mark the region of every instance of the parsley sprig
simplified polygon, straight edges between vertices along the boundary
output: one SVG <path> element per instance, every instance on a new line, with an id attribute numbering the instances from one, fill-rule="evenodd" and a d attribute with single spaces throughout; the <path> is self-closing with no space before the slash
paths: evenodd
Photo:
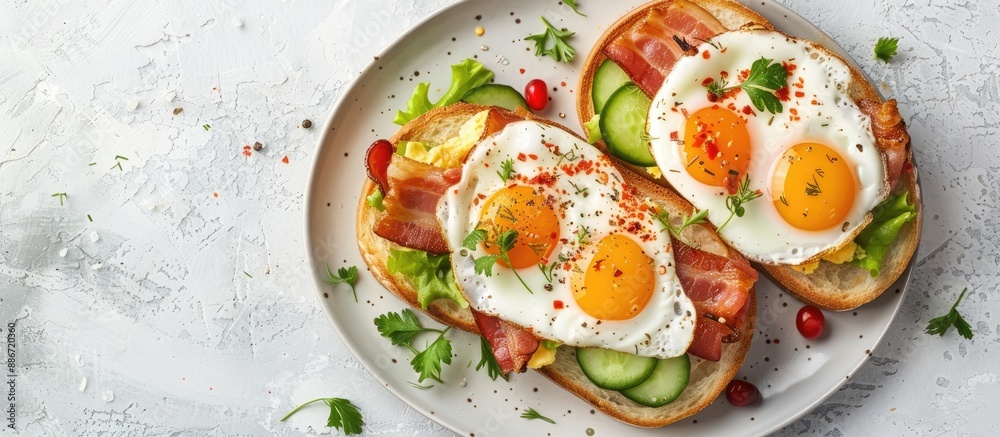
<path id="1" fill-rule="evenodd" d="M 67 197 L 68 197 L 67 193 L 63 192 L 58 192 L 60 193 L 55 193 L 50 196 L 53 197 L 57 197 L 59 198 L 60 206 L 64 206 L 64 202 Z"/>
<path id="2" fill-rule="evenodd" d="M 343 398 L 318 398 L 302 404 L 298 406 L 280 420 L 283 422 L 303 408 L 316 402 L 322 402 L 328 405 L 330 409 L 330 414 L 327 421 L 327 426 L 340 430 L 342 429 L 345 435 L 354 435 L 361 434 L 364 423 L 362 416 L 357 406 L 356 406 L 348 400 Z"/>
<path id="3" fill-rule="evenodd" d="M 568 63 L 572 61 L 577 51 L 565 40 L 576 33 L 566 30 L 560 30 L 551 25 L 544 17 L 540 17 L 546 28 L 543 33 L 531 35 L 524 39 L 535 42 L 535 56 L 549 55 L 559 62 Z"/>
<path id="4" fill-rule="evenodd" d="M 739 88 L 744 90 L 758 111 L 766 111 L 773 114 L 781 113 L 783 109 L 782 104 L 776 94 L 778 90 L 787 86 L 788 70 L 780 63 L 762 57 L 752 64 L 748 77 L 740 84 L 729 87 L 727 81 L 714 81 L 706 85 L 710 93 L 720 98 L 728 91 Z"/>
<path id="5" fill-rule="evenodd" d="M 508 159 L 502 162 L 501 170 L 497 171 L 497 174 L 504 183 L 510 180 L 514 174 L 516 174 L 513 168 L 514 163 L 512 159 Z"/>
<path id="6" fill-rule="evenodd" d="M 692 225 L 707 223 L 708 210 L 695 211 L 694 214 L 684 216 L 682 224 L 678 227 L 673 226 L 670 222 L 670 214 L 665 210 L 661 209 L 653 217 L 664 226 L 664 230 L 669 232 L 675 237 L 679 239 L 682 232 L 688 227 Z"/>
<path id="7" fill-rule="evenodd" d="M 356 302 L 358 302 L 357 292 L 355 286 L 357 279 L 358 268 L 356 266 L 344 267 L 339 268 L 336 275 L 330 269 L 328 262 L 326 265 L 326 270 L 328 278 L 323 280 L 327 284 L 334 285 L 342 283 L 348 284 L 351 288 Z"/>
<path id="8" fill-rule="evenodd" d="M 716 229 L 720 232 L 730 221 L 734 216 L 739 217 L 743 217 L 745 213 L 744 204 L 761 197 L 764 194 L 759 190 L 750 191 L 749 186 L 749 177 L 748 174 L 740 184 L 738 192 L 734 195 L 727 196 L 726 201 L 726 205 L 731 214 L 723 224 Z"/>
<path id="9" fill-rule="evenodd" d="M 389 339 L 393 345 L 407 347 L 415 355 L 410 364 L 418 374 L 418 382 L 422 382 L 428 378 L 443 383 L 441 377 L 442 363 L 451 365 L 452 353 L 451 342 L 444 336 L 452 328 L 448 327 L 443 330 L 422 327 L 419 321 L 411 310 L 405 309 L 400 313 L 390 312 L 377 317 L 374 322 L 381 336 Z M 437 333 L 438 337 L 421 352 L 412 345 L 418 334 L 427 332 Z"/>
<path id="10" fill-rule="evenodd" d="M 485 229 L 477 228 L 463 240 L 462 246 L 469 250 L 475 250 L 478 245 L 482 243 L 488 248 L 495 244 L 499 250 L 499 255 L 487 255 L 474 259 L 476 274 L 484 274 L 488 277 L 492 277 L 492 269 L 498 259 L 503 260 L 521 283 L 529 292 L 533 294 L 533 292 L 515 269 L 509 257 L 509 253 L 517 243 L 518 233 L 515 229 L 508 229 L 498 235 L 495 240 L 489 240 L 489 234 Z"/>
<path id="11" fill-rule="evenodd" d="M 492 351 L 492 347 L 485 337 L 480 337 L 481 341 L 481 360 L 474 369 L 477 371 L 484 367 L 487 369 L 487 373 L 490 378 L 495 381 L 498 377 L 502 377 L 506 382 L 508 377 L 502 370 L 497 361 Z"/>
<path id="12" fill-rule="evenodd" d="M 973 335 L 970 324 L 962 317 L 957 308 L 967 292 L 967 287 L 962 292 L 957 300 L 950 310 L 947 315 L 932 319 L 928 324 L 925 331 L 927 334 L 943 336 L 952 325 L 956 328 L 960 335 L 967 339 L 972 339 Z"/>
<path id="13" fill-rule="evenodd" d="M 581 16 L 586 16 L 586 14 L 581 13 L 578 9 L 578 4 L 577 6 L 576 0 L 562 0 L 563 3 L 569 7 L 577 14 Z"/>
<path id="14" fill-rule="evenodd" d="M 892 57 L 896 55 L 898 47 L 899 38 L 880 37 L 875 45 L 874 50 L 875 59 L 888 63 Z"/>
<path id="15" fill-rule="evenodd" d="M 521 415 L 520 417 L 530 420 L 539 419 L 537 420 L 542 420 L 551 424 L 555 424 L 556 422 L 549 418 L 542 415 L 532 408 L 527 408 Z"/>

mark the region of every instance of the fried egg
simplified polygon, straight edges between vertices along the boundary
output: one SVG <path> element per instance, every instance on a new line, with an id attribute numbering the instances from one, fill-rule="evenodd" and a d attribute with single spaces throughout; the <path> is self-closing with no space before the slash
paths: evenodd
<path id="1" fill-rule="evenodd" d="M 669 236 L 655 220 L 644 200 L 638 199 L 606 155 L 564 130 L 533 121 L 520 121 L 507 125 L 501 132 L 477 144 L 463 165 L 461 181 L 445 194 L 436 210 L 452 252 L 453 271 L 459 286 L 474 309 L 528 329 L 540 337 L 573 346 L 605 348 L 643 356 L 666 358 L 684 354 L 693 338 L 696 309 L 681 287 L 675 269 Z M 503 250 L 502 236 L 513 229 L 517 238 Z M 483 241 L 468 238 L 480 229 Z"/>
<path id="2" fill-rule="evenodd" d="M 848 96 L 847 91 L 852 78 L 848 65 L 809 42 L 769 31 L 738 31 L 721 34 L 697 47 L 699 53 L 678 60 L 652 102 L 647 120 L 651 151 L 666 180 L 700 210 L 708 210 L 708 218 L 725 241 L 747 257 L 760 263 L 792 265 L 807 263 L 846 244 L 871 220 L 869 212 L 889 194 L 884 159 L 876 148 L 869 120 Z M 735 90 L 719 98 L 707 92 L 710 84 L 735 86 L 745 81 L 753 64 L 761 58 L 782 65 L 787 72 L 787 87 L 774 93 L 782 104 L 782 110 L 774 114 L 756 107 L 746 90 Z M 739 193 L 741 183 L 746 183 L 746 193 L 757 193 L 761 197 L 737 206 L 728 197 Z M 742 217 L 732 215 L 742 205 Z"/>

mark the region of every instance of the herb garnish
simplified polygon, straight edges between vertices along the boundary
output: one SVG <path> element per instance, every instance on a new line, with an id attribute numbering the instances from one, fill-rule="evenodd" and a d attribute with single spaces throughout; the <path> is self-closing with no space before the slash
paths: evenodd
<path id="1" fill-rule="evenodd" d="M 404 346 L 411 350 L 415 355 L 410 364 L 418 374 L 418 383 L 430 378 L 443 383 L 440 377 L 441 371 L 441 363 L 451 364 L 452 352 L 451 343 L 444 335 L 452 328 L 448 327 L 443 330 L 422 327 L 419 321 L 411 310 L 405 309 L 400 313 L 389 312 L 373 320 L 381 336 L 389 338 L 392 344 L 398 346 Z M 430 331 L 438 334 L 438 338 L 422 351 L 418 351 L 412 344 L 418 334 Z"/>
<path id="2" fill-rule="evenodd" d="M 474 369 L 478 371 L 485 366 L 486 367 L 488 376 L 495 381 L 497 377 L 501 377 L 506 381 L 508 377 L 502 370 L 497 361 L 492 351 L 492 347 L 488 341 L 484 337 L 480 337 L 481 341 L 481 360 Z"/>
<path id="3" fill-rule="evenodd" d="M 590 235 L 589 227 L 582 225 L 578 225 L 578 231 L 577 235 L 578 245 L 585 245 Z"/>
<path id="4" fill-rule="evenodd" d="M 943 336 L 951 326 L 955 327 L 960 335 L 967 339 L 972 339 L 973 335 L 970 324 L 961 316 L 957 309 L 968 289 L 964 288 L 958 299 L 952 307 L 947 315 L 932 319 L 928 324 L 925 331 L 927 334 Z"/>
<path id="5" fill-rule="evenodd" d="M 502 169 L 496 172 L 500 179 L 505 183 L 510 180 L 512 176 L 517 173 L 513 169 L 514 163 L 512 159 L 508 159 L 502 162 Z"/>
<path id="6" fill-rule="evenodd" d="M 708 92 L 718 97 L 722 97 L 727 92 L 734 89 L 744 89 L 754 106 L 760 111 L 766 111 L 773 114 L 782 113 L 783 107 L 776 94 L 778 90 L 787 86 L 788 70 L 780 63 L 774 63 L 770 60 L 762 57 L 753 63 L 748 76 L 741 84 L 728 87 L 728 82 L 724 81 L 719 82 L 713 81 L 707 84 Z"/>
<path id="7" fill-rule="evenodd" d="M 585 16 L 587 15 L 580 12 L 579 13 L 578 6 L 575 0 L 562 0 L 562 2 L 572 9 L 575 13 L 581 16 Z"/>
<path id="8" fill-rule="evenodd" d="M 547 29 L 542 33 L 531 35 L 524 39 L 535 42 L 535 56 L 540 56 L 547 55 L 553 57 L 556 61 L 561 62 L 568 63 L 572 61 L 576 53 L 575 49 L 566 42 L 567 38 L 576 33 L 565 30 L 559 30 L 552 26 L 544 17 L 539 17 Z"/>
<path id="9" fill-rule="evenodd" d="M 211 128 L 212 127 L 208 124 L 205 124 L 202 126 L 205 131 L 209 131 Z"/>
<path id="10" fill-rule="evenodd" d="M 541 271 L 547 282 L 551 284 L 554 278 L 554 270 L 559 263 L 554 261 L 549 265 L 540 262 L 538 265 Z"/>
<path id="11" fill-rule="evenodd" d="M 358 408 L 347 399 L 339 398 L 318 398 L 299 405 L 280 420 L 283 422 L 304 407 L 313 403 L 322 401 L 330 407 L 330 414 L 327 421 L 327 426 L 336 428 L 344 431 L 345 435 L 354 435 L 361 434 L 364 423 L 362 416 Z"/>
<path id="12" fill-rule="evenodd" d="M 64 200 L 68 197 L 67 193 L 63 192 L 58 192 L 60 193 L 55 193 L 50 197 L 59 197 L 60 205 L 60 206 L 64 206 Z"/>
<path id="13" fill-rule="evenodd" d="M 878 40 L 874 48 L 874 52 L 875 58 L 884 62 L 888 63 L 891 58 L 896 55 L 898 47 L 898 42 L 899 38 L 880 37 Z"/>
<path id="14" fill-rule="evenodd" d="M 499 255 L 487 255 L 474 259 L 476 274 L 484 274 L 488 277 L 492 277 L 492 268 L 498 259 L 503 260 L 521 283 L 529 292 L 533 294 L 532 290 L 520 276 L 509 257 L 509 253 L 515 246 L 518 236 L 518 232 L 513 229 L 508 229 L 500 234 L 494 241 L 490 241 L 488 232 L 482 228 L 477 228 L 464 239 L 462 246 L 470 250 L 474 250 L 479 243 L 483 243 L 487 249 L 495 244 L 499 250 Z"/>
<path id="15" fill-rule="evenodd" d="M 664 226 L 664 230 L 668 231 L 676 238 L 680 239 L 680 234 L 689 226 L 697 224 L 702 224 L 707 222 L 706 218 L 708 214 L 708 210 L 706 208 L 705 210 L 697 211 L 693 214 L 683 217 L 683 223 L 678 227 L 674 227 L 669 220 L 669 213 L 665 210 L 658 211 L 653 217 Z"/>
<path id="16" fill-rule="evenodd" d="M 358 299 L 355 287 L 357 280 L 358 267 L 354 266 L 347 268 L 342 267 L 338 269 L 338 271 L 336 275 L 332 272 L 327 262 L 326 267 L 328 278 L 323 280 L 326 284 L 335 285 L 335 284 L 344 283 L 348 284 L 351 288 L 357 303 Z"/>
<path id="17" fill-rule="evenodd" d="M 806 182 L 805 194 L 814 197 L 823 193 L 819 186 L 818 180 L 816 179 L 816 175 L 813 175 L 813 183 Z"/>
<path id="18" fill-rule="evenodd" d="M 761 197 L 763 193 L 759 190 L 751 191 L 749 188 L 749 176 L 747 175 L 741 183 L 737 194 L 726 197 L 726 205 L 731 214 L 723 224 L 716 229 L 719 231 L 727 225 L 734 216 L 739 217 L 744 217 L 745 211 L 744 204 Z"/>
<path id="19" fill-rule="evenodd" d="M 530 420 L 537 419 L 542 420 L 551 424 L 555 424 L 556 422 L 549 418 L 542 415 L 532 408 L 527 408 L 521 415 L 520 417 Z"/>

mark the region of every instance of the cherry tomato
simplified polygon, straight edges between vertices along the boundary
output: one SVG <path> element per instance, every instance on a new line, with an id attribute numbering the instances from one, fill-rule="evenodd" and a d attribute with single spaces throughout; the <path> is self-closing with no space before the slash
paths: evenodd
<path id="1" fill-rule="evenodd" d="M 725 392 L 726 397 L 730 404 L 739 407 L 744 407 L 752 405 L 760 400 L 760 391 L 751 383 L 739 380 L 732 380 L 727 386 Z"/>
<path id="2" fill-rule="evenodd" d="M 526 84 L 525 91 L 525 98 L 530 108 L 535 111 L 539 111 L 545 108 L 548 102 L 548 95 L 547 86 L 545 82 L 539 79 L 533 79 Z"/>
<path id="3" fill-rule="evenodd" d="M 807 305 L 799 310 L 796 319 L 796 326 L 801 335 L 807 339 L 814 340 L 818 338 L 823 334 L 825 318 L 821 310 L 811 305 Z"/>

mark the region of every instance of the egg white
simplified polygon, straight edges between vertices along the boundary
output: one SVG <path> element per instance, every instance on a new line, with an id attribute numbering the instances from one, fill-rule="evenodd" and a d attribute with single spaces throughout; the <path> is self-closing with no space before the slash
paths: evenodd
<path id="1" fill-rule="evenodd" d="M 775 115 L 755 109 L 746 92 L 739 92 L 734 101 L 737 109 L 749 105 L 757 115 L 744 116 L 751 143 L 750 190 L 761 190 L 764 196 L 745 205 L 745 216 L 733 218 L 719 233 L 731 246 L 750 259 L 767 264 L 799 265 L 846 244 L 870 219 L 868 213 L 888 195 L 884 159 L 876 148 L 869 117 L 862 113 L 846 93 L 852 79 L 848 66 L 808 42 L 771 31 L 735 31 L 718 35 L 698 46 L 699 53 L 708 52 L 708 58 L 702 55 L 684 56 L 672 69 L 652 102 L 647 121 L 651 151 L 664 176 L 673 187 L 700 210 L 708 210 L 708 220 L 718 227 L 731 216 L 726 204 L 727 192 L 722 188 L 704 184 L 692 177 L 685 168 L 683 146 L 670 138 L 673 131 L 683 140 L 687 114 L 712 105 L 703 81 L 708 78 L 719 80 L 721 71 L 729 71 L 731 79 L 762 57 L 778 62 L 787 61 L 798 65 L 787 79 L 790 86 L 803 79 L 803 88 L 792 88 L 791 100 L 783 103 L 784 111 Z M 854 169 L 859 189 L 852 207 L 844 219 L 846 225 L 822 231 L 809 231 L 796 228 L 785 221 L 772 203 L 778 193 L 771 193 L 771 179 L 778 160 L 789 147 L 808 141 L 823 143 L 837 151 Z M 789 108 L 796 108 L 800 120 L 792 121 Z M 794 91 L 804 91 L 805 97 L 795 97 Z M 719 104 L 726 107 L 733 99 L 729 99 Z"/>
<path id="2" fill-rule="evenodd" d="M 696 308 L 684 292 L 676 275 L 669 237 L 648 213 L 640 223 L 649 238 L 647 242 L 628 234 L 611 220 L 623 212 L 621 192 L 625 191 L 620 174 L 599 150 L 563 130 L 532 121 L 518 121 L 480 143 L 472 151 L 463 167 L 461 181 L 446 193 L 438 204 L 437 213 L 452 251 L 452 264 L 457 283 L 475 310 L 498 317 L 533 331 L 538 336 L 572 346 L 605 348 L 643 356 L 665 358 L 684 355 L 693 337 Z M 546 290 L 547 281 L 542 271 L 535 266 L 517 270 L 532 292 L 523 286 L 510 269 L 496 265 L 490 278 L 475 272 L 474 259 L 486 255 L 481 246 L 471 251 L 460 246 L 464 239 L 477 228 L 483 203 L 476 201 L 478 194 L 489 196 L 507 186 L 532 184 L 514 181 L 504 182 L 496 173 L 505 160 L 513 160 L 515 173 L 530 178 L 540 173 L 582 160 L 598 161 L 607 178 L 601 181 L 599 173 L 569 175 L 560 171 L 553 186 L 531 185 L 544 196 L 551 195 L 558 197 L 557 215 L 563 214 L 559 224 L 561 240 L 552 252 L 553 261 L 561 254 L 577 267 L 567 270 L 555 268 L 551 291 Z M 619 321 L 596 319 L 580 309 L 574 300 L 572 281 L 575 268 L 586 269 L 590 261 L 586 255 L 604 237 L 615 233 L 629 235 L 654 262 L 655 286 L 653 294 L 645 308 L 633 318 Z M 587 226 L 589 235 L 582 244 L 576 238 L 580 226 Z M 518 160 L 519 154 L 532 155 L 538 159 Z M 563 309 L 554 309 L 555 299 L 565 304 Z M 558 153 L 543 143 L 558 146 Z"/>

